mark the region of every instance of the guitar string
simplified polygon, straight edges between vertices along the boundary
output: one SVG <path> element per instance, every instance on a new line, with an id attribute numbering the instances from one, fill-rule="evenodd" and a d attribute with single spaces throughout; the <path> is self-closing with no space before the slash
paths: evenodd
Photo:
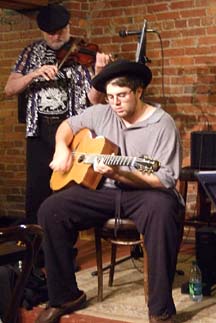
<path id="1" fill-rule="evenodd" d="M 143 166 L 151 168 L 155 165 L 159 165 L 159 163 L 157 161 L 145 156 L 144 158 L 134 157 L 117 155 L 97 154 L 92 153 L 78 152 L 74 151 L 73 153 L 72 151 L 72 155 L 80 157 L 85 155 L 89 156 L 89 158 L 95 157 L 99 159 L 104 159 L 105 164 L 106 163 L 110 162 L 112 166 L 114 160 L 115 161 L 116 161 L 117 166 L 121 161 L 123 164 L 124 165 L 131 166 L 131 164 L 136 162 L 141 163 Z M 127 163 L 128 161 L 128 165 Z"/>

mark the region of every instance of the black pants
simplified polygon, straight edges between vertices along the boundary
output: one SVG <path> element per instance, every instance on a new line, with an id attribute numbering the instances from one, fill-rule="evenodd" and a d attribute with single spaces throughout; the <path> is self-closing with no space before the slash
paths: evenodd
<path id="1" fill-rule="evenodd" d="M 121 216 L 126 218 L 130 218 L 135 221 L 138 231 L 144 235 L 149 264 L 149 312 L 153 315 L 170 315 L 175 313 L 175 307 L 172 296 L 172 285 L 175 273 L 180 237 L 181 236 L 183 219 L 179 212 L 179 204 L 175 196 L 166 190 L 126 190 L 102 188 L 97 190 L 91 190 L 75 184 L 69 188 L 54 194 L 47 199 L 40 207 L 38 215 L 38 219 L 44 230 L 44 247 L 49 297 L 50 305 L 57 306 L 70 300 L 72 296 L 77 293 L 78 286 L 77 285 L 73 265 L 73 246 L 76 241 L 78 231 L 86 229 L 100 225 L 106 220 L 114 216 L 117 207 L 116 202 L 120 200 Z"/>
<path id="2" fill-rule="evenodd" d="M 49 166 L 49 164 L 53 157 L 55 145 L 55 135 L 57 128 L 62 121 L 63 120 L 55 120 L 54 122 L 46 120 L 40 119 L 40 133 L 38 137 L 27 137 L 26 158 L 26 170 L 27 174 L 26 185 L 26 203 L 25 207 L 26 213 L 26 222 L 31 223 L 37 223 L 37 212 L 40 205 L 52 192 L 49 184 L 50 178 L 52 171 Z"/>

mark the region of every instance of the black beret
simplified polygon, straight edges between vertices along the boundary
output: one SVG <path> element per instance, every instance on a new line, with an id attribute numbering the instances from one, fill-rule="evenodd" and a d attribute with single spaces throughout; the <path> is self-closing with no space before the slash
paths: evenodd
<path id="1" fill-rule="evenodd" d="M 70 13 L 62 5 L 54 4 L 50 4 L 50 5 L 42 7 L 39 12 L 37 16 L 37 22 L 38 26 L 41 30 L 45 32 L 50 33 L 54 32 L 63 28 L 69 23 L 70 17 Z"/>
<path id="2" fill-rule="evenodd" d="M 125 76 L 134 76 L 143 81 L 143 84 L 146 88 L 151 81 L 152 77 L 152 73 L 150 69 L 144 63 L 134 62 L 124 59 L 119 59 L 105 66 L 103 70 L 97 75 L 92 79 L 92 86 L 97 90 L 101 92 L 106 92 L 106 83 L 111 80 L 118 77 Z"/>

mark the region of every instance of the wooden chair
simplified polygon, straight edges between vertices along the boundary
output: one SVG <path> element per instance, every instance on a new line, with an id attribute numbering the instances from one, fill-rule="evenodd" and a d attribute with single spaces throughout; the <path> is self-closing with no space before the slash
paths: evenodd
<path id="1" fill-rule="evenodd" d="M 12 297 L 9 304 L 4 317 L 4 323 L 15 323 L 19 322 L 20 318 L 19 313 L 19 308 L 23 295 L 24 289 L 32 269 L 33 263 L 41 245 L 43 232 L 41 227 L 38 225 L 31 224 L 29 225 L 21 225 L 13 226 L 6 228 L 0 228 L 0 265 L 15 264 L 20 261 L 22 262 L 22 269 L 18 275 L 15 285 L 12 291 Z"/>
<path id="2" fill-rule="evenodd" d="M 108 286 L 112 286 L 113 284 L 114 273 L 116 261 L 116 253 L 118 245 L 125 245 L 132 246 L 141 245 L 143 249 L 143 255 L 144 289 L 145 301 L 148 302 L 148 260 L 145 247 L 144 246 L 143 237 L 139 234 L 133 221 L 129 219 L 121 219 L 118 229 L 117 236 L 115 236 L 115 220 L 114 218 L 105 222 L 102 228 L 95 228 L 95 236 L 96 258 L 97 267 L 98 285 L 98 301 L 102 302 L 103 298 L 103 273 L 102 250 L 102 239 L 111 242 L 111 258 L 109 276 Z"/>

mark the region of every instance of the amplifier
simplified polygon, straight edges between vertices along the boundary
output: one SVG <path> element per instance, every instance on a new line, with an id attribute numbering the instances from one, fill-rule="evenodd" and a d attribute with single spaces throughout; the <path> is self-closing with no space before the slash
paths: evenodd
<path id="1" fill-rule="evenodd" d="M 211 295 L 211 288 L 215 283 L 216 285 L 216 227 L 205 226 L 196 230 L 196 256 L 197 262 L 202 274 L 203 288 L 203 295 L 206 296 Z"/>
<path id="2" fill-rule="evenodd" d="M 191 167 L 197 169 L 203 170 L 208 169 L 216 169 L 216 131 L 197 131 L 191 133 Z"/>

